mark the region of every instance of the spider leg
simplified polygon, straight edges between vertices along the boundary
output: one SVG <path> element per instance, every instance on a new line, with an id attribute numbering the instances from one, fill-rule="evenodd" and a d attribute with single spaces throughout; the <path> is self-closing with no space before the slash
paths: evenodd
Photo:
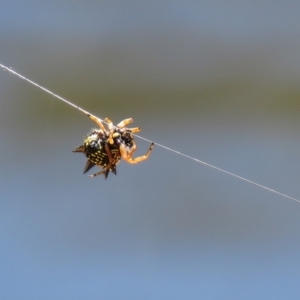
<path id="1" fill-rule="evenodd" d="M 116 175 L 117 174 L 116 171 L 116 166 L 113 166 L 111 169 L 105 168 L 100 171 L 100 172 L 90 175 L 88 176 L 91 178 L 95 177 L 99 175 L 104 174 L 105 179 L 107 179 L 109 172 L 110 171 Z"/>
<path id="2" fill-rule="evenodd" d="M 127 128 L 125 129 L 132 133 L 136 133 L 141 131 L 141 128 L 140 127 L 137 127 L 133 128 Z"/>
<path id="3" fill-rule="evenodd" d="M 109 136 L 108 140 L 110 144 L 113 144 L 114 143 L 113 138 L 113 136 L 114 126 L 112 122 L 109 118 L 105 118 L 104 121 L 107 123 L 109 131 Z"/>
<path id="4" fill-rule="evenodd" d="M 103 169 L 99 172 L 88 176 L 91 178 L 95 177 L 99 175 L 104 174 L 105 178 L 106 179 L 108 175 L 109 171 L 107 168 Z"/>
<path id="5" fill-rule="evenodd" d="M 102 132 L 106 132 L 106 130 L 100 119 L 92 115 L 89 115 L 90 119 L 91 119 L 104 131 Z"/>
<path id="6" fill-rule="evenodd" d="M 112 168 L 114 160 L 113 162 L 113 159 L 112 154 L 110 149 L 109 148 L 107 144 L 105 144 L 105 148 L 109 161 L 109 163 L 106 167 L 106 169 L 110 170 L 108 169 Z"/>
<path id="7" fill-rule="evenodd" d="M 107 116 L 104 120 L 107 124 L 109 129 L 111 130 L 113 127 L 113 123 Z"/>
<path id="8" fill-rule="evenodd" d="M 125 119 L 116 125 L 116 127 L 121 128 L 125 127 L 126 125 L 133 122 L 133 119 L 131 118 L 127 118 L 129 119 Z"/>
<path id="9" fill-rule="evenodd" d="M 150 147 L 145 155 L 134 158 L 132 158 L 132 156 L 136 149 L 136 144 L 134 140 L 132 141 L 133 145 L 129 150 L 124 144 L 120 145 L 120 151 L 122 158 L 126 161 L 131 164 L 135 164 L 143 161 L 147 159 L 148 159 L 149 156 L 154 146 L 154 143 L 151 143 Z"/>

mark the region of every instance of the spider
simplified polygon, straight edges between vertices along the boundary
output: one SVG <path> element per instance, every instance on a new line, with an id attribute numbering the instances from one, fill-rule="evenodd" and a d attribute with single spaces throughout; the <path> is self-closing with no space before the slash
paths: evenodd
<path id="1" fill-rule="evenodd" d="M 126 161 L 131 164 L 142 162 L 148 158 L 155 144 L 151 143 L 150 147 L 145 155 L 134 158 L 132 157 L 137 147 L 132 134 L 140 131 L 140 127 L 128 128 L 125 126 L 133 122 L 133 118 L 126 119 L 114 126 L 111 120 L 107 118 L 104 120 L 107 124 L 108 130 L 105 128 L 100 119 L 94 116 L 90 115 L 89 116 L 101 129 L 93 129 L 88 135 L 81 146 L 73 150 L 73 152 L 80 152 L 85 153 L 88 159 L 84 170 L 84 174 L 96 165 L 102 167 L 102 171 L 88 176 L 94 177 L 103 173 L 106 179 L 110 171 L 116 175 L 116 166 L 122 158 Z"/>

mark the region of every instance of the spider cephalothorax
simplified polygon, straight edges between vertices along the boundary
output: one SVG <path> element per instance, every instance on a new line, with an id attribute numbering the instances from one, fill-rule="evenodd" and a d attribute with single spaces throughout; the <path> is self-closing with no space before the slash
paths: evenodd
<path id="1" fill-rule="evenodd" d="M 140 128 L 126 128 L 125 126 L 134 121 L 131 119 L 126 119 L 115 126 L 108 118 L 104 119 L 108 126 L 108 130 L 105 128 L 100 119 L 90 116 L 95 122 L 99 125 L 100 129 L 93 129 L 88 135 L 81 146 L 73 150 L 73 152 L 81 152 L 85 153 L 88 159 L 84 172 L 85 173 L 95 165 L 102 167 L 102 170 L 95 174 L 89 176 L 92 177 L 102 174 L 107 178 L 110 170 L 116 175 L 116 166 L 122 158 L 131 164 L 138 163 L 148 158 L 152 149 L 153 149 L 154 144 L 152 143 L 147 153 L 141 157 L 131 158 L 137 147 L 132 134 L 140 131 Z"/>

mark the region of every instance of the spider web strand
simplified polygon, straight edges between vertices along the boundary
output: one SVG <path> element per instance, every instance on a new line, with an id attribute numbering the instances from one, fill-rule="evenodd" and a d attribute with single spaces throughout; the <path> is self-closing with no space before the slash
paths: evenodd
<path id="1" fill-rule="evenodd" d="M 193 157 L 173 149 L 165 146 L 161 144 L 155 143 L 155 145 L 156 145 L 167 150 L 175 153 L 179 155 L 183 156 L 196 162 L 207 166 L 214 169 L 222 172 L 228 175 L 232 176 L 249 183 L 257 186 L 264 189 L 277 194 L 284 197 L 295 201 L 300 203 L 300 200 L 287 195 L 277 191 L 268 187 L 255 182 L 238 175 L 235 174 L 220 168 L 205 162 Z M 137 135 L 135 133 L 135 136 L 148 142 L 151 142 L 151 140 L 145 138 Z"/>
<path id="2" fill-rule="evenodd" d="M 5 66 L 0 63 L 0 67 L 1 67 L 6 70 L 17 76 L 35 86 L 46 92 L 51 95 L 55 97 L 69 105 L 78 110 L 82 112 L 89 117 L 92 117 L 97 118 L 103 122 L 104 122 L 103 120 L 91 114 L 87 111 L 69 101 L 58 95 L 49 90 L 42 86 L 34 82 L 18 73 L 11 69 Z"/>
<path id="3" fill-rule="evenodd" d="M 154 143 L 158 146 L 172 152 L 192 160 L 196 162 L 224 173 L 254 185 L 281 196 L 294 201 L 300 203 L 300 200 L 298 199 L 277 191 L 268 187 L 255 182 L 225 170 L 210 164 L 188 155 L 158 143 Z M 57 98 L 62 101 L 76 109 L 82 112 L 86 115 L 92 119 L 91 117 L 96 118 L 102 122 L 106 123 L 105 121 L 91 114 L 87 111 L 58 95 L 38 84 L 16 72 L 10 68 L 5 66 L 0 63 L 0 67 L 19 77 L 24 80 Z M 152 142 L 152 141 L 141 136 L 135 134 L 133 135 L 137 137 L 148 142 Z"/>

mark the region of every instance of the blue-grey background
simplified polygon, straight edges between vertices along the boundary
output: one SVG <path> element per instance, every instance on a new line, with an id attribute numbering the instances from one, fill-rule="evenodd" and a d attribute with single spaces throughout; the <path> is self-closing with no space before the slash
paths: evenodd
<path id="1" fill-rule="evenodd" d="M 82 174 L 85 163 L 84 156 L 70 151 L 82 142 L 85 135 L 95 124 L 78 111 L 4 70 L 0 72 L 0 299 L 34 299 L 39 300 L 92 299 L 300 299 L 300 204 L 205 166 L 156 146 L 149 160 L 137 165 L 119 163 L 117 176 L 90 178 Z M 2 1 L 0 5 L 0 62 L 102 118 L 107 116 L 116 122 L 128 117 L 135 118 L 133 125 L 142 127 L 142 136 L 294 197 L 300 198 L 300 33 L 300 2 L 267 0 L 251 1 L 128 1 L 37 1 Z M 138 155 L 145 153 L 150 144 L 138 138 Z"/>

